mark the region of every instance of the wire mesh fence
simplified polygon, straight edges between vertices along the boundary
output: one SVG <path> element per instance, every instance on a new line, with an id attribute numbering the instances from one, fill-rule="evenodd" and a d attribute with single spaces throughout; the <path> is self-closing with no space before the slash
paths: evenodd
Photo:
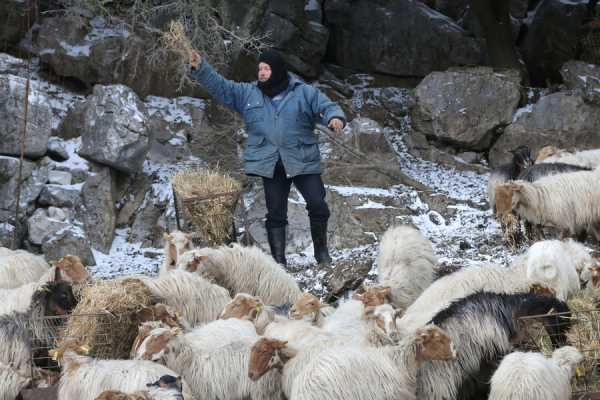
<path id="1" fill-rule="evenodd" d="M 557 346 L 568 345 L 576 347 L 584 356 L 584 360 L 579 366 L 572 381 L 572 389 L 574 398 L 589 398 L 581 396 L 593 393 L 600 392 L 600 309 L 589 310 L 521 317 L 520 320 L 524 327 L 523 331 L 525 336 L 518 346 L 520 351 L 537 351 L 549 358 Z"/>

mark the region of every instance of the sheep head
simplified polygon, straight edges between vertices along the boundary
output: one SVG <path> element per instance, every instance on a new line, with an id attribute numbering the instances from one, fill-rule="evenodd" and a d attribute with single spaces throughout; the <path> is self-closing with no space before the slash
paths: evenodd
<path id="1" fill-rule="evenodd" d="M 296 320 L 305 320 L 306 322 L 313 323 L 317 320 L 319 314 L 322 307 L 326 306 L 315 296 L 309 293 L 305 293 L 300 296 L 292 306 L 289 313 L 289 318 Z"/>
<path id="2" fill-rule="evenodd" d="M 245 293 L 238 293 L 226 306 L 218 318 L 223 319 L 236 318 L 246 320 L 255 321 L 265 306 L 259 298 Z"/>
<path id="3" fill-rule="evenodd" d="M 78 256 L 70 255 L 66 255 L 54 263 L 56 270 L 55 281 L 62 281 L 74 283 L 83 283 L 89 279 L 89 273 Z"/>
<path id="4" fill-rule="evenodd" d="M 287 347 L 287 341 L 282 341 L 274 339 L 264 338 L 259 340 L 252 346 L 251 350 L 248 377 L 254 381 L 259 379 L 266 373 L 273 368 L 277 368 L 281 369 L 287 360 L 292 356 L 293 356 Z"/>
<path id="5" fill-rule="evenodd" d="M 416 358 L 418 362 L 421 362 L 429 360 L 452 360 L 456 358 L 456 353 L 451 338 L 440 328 L 434 325 L 429 325 L 417 331 L 415 340 L 416 350 Z"/>
<path id="6" fill-rule="evenodd" d="M 88 360 L 87 355 L 90 351 L 91 348 L 78 339 L 66 339 L 59 344 L 59 347 L 49 350 L 48 355 L 59 364 L 65 364 L 68 369 L 76 368 L 79 364 Z"/>
<path id="7" fill-rule="evenodd" d="M 373 306 L 377 306 L 386 303 L 389 298 L 391 294 L 391 287 L 370 287 L 363 294 L 355 293 L 352 298 L 361 301 L 366 307 Z"/>
<path id="8" fill-rule="evenodd" d="M 171 375 L 163 375 L 155 382 L 146 384 L 147 387 L 154 387 L 166 389 L 175 389 L 181 392 L 183 387 L 182 379 L 181 375 L 176 377 Z"/>
<path id="9" fill-rule="evenodd" d="M 365 318 L 374 321 L 375 325 L 382 335 L 390 339 L 393 343 L 397 343 L 400 337 L 396 323 L 396 320 L 399 316 L 399 312 L 393 308 L 390 304 L 381 304 L 383 305 L 365 307 Z"/>
<path id="10" fill-rule="evenodd" d="M 522 189 L 522 185 L 514 182 L 511 182 L 499 185 L 495 188 L 496 215 L 502 216 L 507 214 L 514 210 L 517 206 L 522 197 L 520 193 Z"/>
<path id="11" fill-rule="evenodd" d="M 134 341 L 131 352 L 131 359 L 156 361 L 161 359 L 168 350 L 167 347 L 170 342 L 176 337 L 181 334 L 181 329 L 175 328 L 167 327 L 161 323 L 151 322 L 146 322 L 139 327 L 139 331 Z"/>
<path id="12" fill-rule="evenodd" d="M 193 249 L 192 235 L 177 230 L 170 233 L 164 233 L 163 237 L 165 241 L 165 255 L 170 261 L 169 265 L 172 269 L 177 265 L 179 258 L 184 252 Z"/>
<path id="13" fill-rule="evenodd" d="M 202 263 L 202 262 L 206 261 L 209 257 L 205 255 L 194 255 L 192 259 L 187 262 L 184 267 L 186 271 L 191 272 L 197 272 L 198 268 Z"/>
<path id="14" fill-rule="evenodd" d="M 160 321 L 166 324 L 167 326 L 172 327 L 184 328 L 185 324 L 181 321 L 180 316 L 173 308 L 167 305 L 160 303 L 155 304 L 155 305 L 142 308 L 137 314 L 138 322 L 141 323 L 151 321 Z"/>
<path id="15" fill-rule="evenodd" d="M 548 145 L 550 146 L 545 146 L 543 147 L 538 151 L 535 163 L 539 163 L 548 158 L 559 153 L 561 150 L 554 146 Z"/>
<path id="16" fill-rule="evenodd" d="M 74 296 L 72 289 L 71 284 L 66 282 L 48 282 L 34 293 L 32 301 L 32 305 L 35 304 L 41 305 L 44 309 L 44 316 L 60 316 L 68 314 L 76 305 L 77 301 Z"/>
<path id="17" fill-rule="evenodd" d="M 552 352 L 552 360 L 561 368 L 569 372 L 569 375 L 572 375 L 577 365 L 583 361 L 584 357 L 580 351 L 576 348 L 572 346 L 564 346 Z"/>
<path id="18" fill-rule="evenodd" d="M 113 390 L 106 390 L 101 393 L 95 400 L 132 400 L 132 398 L 128 395 L 122 392 Z"/>

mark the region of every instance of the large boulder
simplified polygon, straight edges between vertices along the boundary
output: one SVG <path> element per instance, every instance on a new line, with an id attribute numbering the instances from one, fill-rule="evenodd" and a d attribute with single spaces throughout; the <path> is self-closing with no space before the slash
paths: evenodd
<path id="1" fill-rule="evenodd" d="M 587 17 L 587 8 L 588 0 L 571 0 L 567 1 L 557 0 L 542 0 L 536 11 L 535 15 L 523 42 L 522 49 L 522 54 L 527 66 L 532 83 L 536 85 L 545 85 L 548 79 L 558 83 L 561 79 L 559 72 L 561 66 L 567 61 L 575 58 L 578 47 L 582 26 Z"/>
<path id="2" fill-rule="evenodd" d="M 447 17 L 417 1 L 351 0 L 330 0 L 325 3 L 326 19 L 330 28 L 330 37 L 328 55 L 336 63 L 346 67 L 365 71 L 404 76 L 424 76 L 435 70 L 444 70 L 451 66 L 477 64 L 480 60 L 481 54 L 478 42 L 459 26 Z"/>
<path id="3" fill-rule="evenodd" d="M 38 245 L 42 245 L 47 238 L 70 225 L 68 211 L 51 207 L 47 209 L 41 208 L 37 209 L 27 222 L 28 228 L 28 238 L 29 242 Z"/>
<path id="4" fill-rule="evenodd" d="M 115 202 L 116 204 L 113 175 L 108 167 L 99 166 L 90 174 L 86 180 L 82 190 L 83 203 L 85 208 L 83 219 L 86 234 L 93 248 L 105 253 L 109 253 L 115 235 L 116 217 Z"/>
<path id="5" fill-rule="evenodd" d="M 42 166 L 38 167 L 35 163 L 24 160 L 22 168 L 20 202 L 20 215 L 27 213 L 32 212 L 35 207 L 35 203 L 48 179 L 48 166 Z M 19 166 L 20 160 L 17 158 L 0 156 L 0 215 L 7 214 L 14 215 L 16 203 L 16 195 L 18 188 Z M 7 220 L 5 217 L 1 219 Z"/>
<path id="6" fill-rule="evenodd" d="M 187 85 L 179 92 L 179 73 L 174 59 L 169 59 L 158 65 L 149 61 L 147 55 L 158 39 L 149 33 L 141 32 L 131 32 L 124 24 L 117 21 L 111 23 L 99 16 L 92 19 L 77 15 L 58 15 L 44 18 L 33 31 L 30 51 L 39 56 L 42 61 L 50 66 L 55 73 L 60 76 L 76 78 L 90 87 L 96 84 L 106 84 L 121 83 L 130 87 L 142 97 L 151 94 L 165 96 L 197 93 L 193 86 Z"/>
<path id="7" fill-rule="evenodd" d="M 496 135 L 496 129 L 510 123 L 520 99 L 519 73 L 496 73 L 491 68 L 481 67 L 441 72 L 435 72 L 427 76 L 416 88 L 416 102 L 411 111 L 413 126 L 416 133 L 424 135 L 431 140 L 451 144 L 457 147 L 476 151 L 488 149 Z"/>
<path id="8" fill-rule="evenodd" d="M 22 37 L 26 34 L 30 27 L 35 21 L 35 15 L 36 9 L 34 2 L 25 0 L 4 0 L 0 2 L 0 42 L 5 46 L 13 46 L 17 44 Z"/>
<path id="9" fill-rule="evenodd" d="M 26 79 L 13 75 L 0 75 L 0 154 L 11 155 L 20 155 L 21 149 L 21 140 L 23 133 L 23 127 L 25 115 L 25 105 Z M 46 95 L 38 88 L 38 84 L 31 82 L 29 89 L 27 120 L 27 128 L 25 134 L 24 155 L 29 158 L 40 158 L 47 152 L 48 141 L 51 134 L 53 114 Z"/>
<path id="10" fill-rule="evenodd" d="M 521 145 L 527 145 L 535 152 L 545 145 L 553 145 L 563 148 L 576 148 L 583 149 L 600 147 L 600 108 L 596 106 L 586 103 L 583 97 L 569 92 L 558 92 L 543 97 L 535 104 L 524 109 L 516 115 L 516 120 L 506 128 L 503 134 L 490 150 L 490 162 L 493 167 L 509 161 L 510 155 L 507 150 L 513 149 Z"/>
<path id="11" fill-rule="evenodd" d="M 92 95 L 83 103 L 79 105 L 72 111 L 75 115 L 74 120 L 81 122 L 80 129 L 82 140 L 79 155 L 90 160 L 103 164 L 127 173 L 132 173 L 141 170 L 145 158 L 151 143 L 151 132 L 148 128 L 147 115 L 145 107 L 134 92 L 126 86 L 120 85 L 104 86 L 96 85 Z"/>
<path id="12" fill-rule="evenodd" d="M 42 250 L 47 260 L 57 260 L 67 255 L 75 255 L 81 258 L 82 262 L 87 266 L 94 266 L 96 263 L 89 241 L 86 237 L 84 231 L 78 226 L 74 225 L 70 225 L 47 237 L 42 245 Z"/>
<path id="13" fill-rule="evenodd" d="M 51 206 L 58 207 L 73 208 L 79 205 L 81 201 L 81 186 L 79 185 L 72 186 L 68 185 L 46 184 L 42 190 L 38 199 L 38 203 L 43 206 Z"/>
<path id="14" fill-rule="evenodd" d="M 579 94 L 588 102 L 596 105 L 600 105 L 600 66 L 579 61 L 569 61 L 562 66 L 560 72 L 567 87 Z"/>

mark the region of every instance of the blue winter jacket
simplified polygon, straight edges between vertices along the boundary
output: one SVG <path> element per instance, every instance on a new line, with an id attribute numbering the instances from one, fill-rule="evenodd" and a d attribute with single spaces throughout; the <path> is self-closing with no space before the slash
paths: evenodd
<path id="1" fill-rule="evenodd" d="M 345 116 L 340 107 L 315 88 L 307 84 L 290 74 L 290 85 L 284 98 L 275 109 L 269 97 L 263 95 L 256 82 L 248 83 L 238 83 L 224 78 L 204 60 L 197 69 L 192 69 L 192 75 L 217 101 L 241 114 L 246 126 L 248 137 L 244 154 L 245 170 L 247 174 L 273 178 L 276 161 L 281 157 L 287 177 L 293 177 L 299 175 L 321 173 L 320 156 L 317 137 L 314 132 L 315 125 L 318 120 L 326 126 L 333 117 L 340 118 L 345 124 Z"/>

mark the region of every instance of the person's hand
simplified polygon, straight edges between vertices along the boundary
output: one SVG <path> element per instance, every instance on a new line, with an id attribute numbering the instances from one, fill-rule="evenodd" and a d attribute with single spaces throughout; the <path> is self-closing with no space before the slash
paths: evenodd
<path id="1" fill-rule="evenodd" d="M 194 69 L 198 68 L 200 64 L 202 61 L 202 59 L 200 55 L 197 51 L 192 51 L 190 55 L 190 61 L 189 59 L 190 64 Z"/>
<path id="2" fill-rule="evenodd" d="M 344 125 L 342 120 L 338 118 L 332 118 L 329 123 L 328 127 L 334 130 L 334 132 L 338 133 L 339 134 L 342 132 L 343 126 Z"/>

